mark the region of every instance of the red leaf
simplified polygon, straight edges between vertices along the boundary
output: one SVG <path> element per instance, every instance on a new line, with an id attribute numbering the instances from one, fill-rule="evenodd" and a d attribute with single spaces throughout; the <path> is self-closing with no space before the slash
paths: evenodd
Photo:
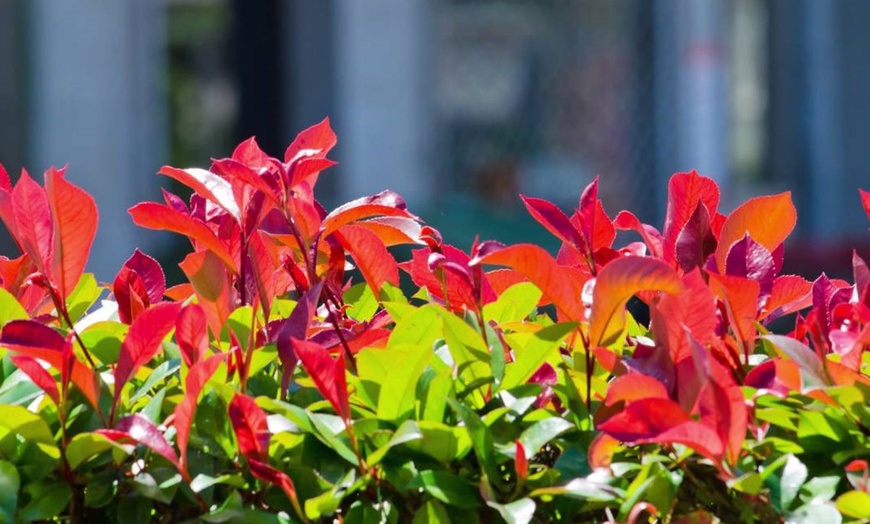
<path id="1" fill-rule="evenodd" d="M 760 319 L 767 318 L 771 320 L 800 310 L 810 306 L 812 302 L 812 283 L 799 276 L 793 275 L 783 275 L 775 278 L 772 286 L 771 293 L 759 314 Z"/>
<path id="2" fill-rule="evenodd" d="M 204 309 L 198 304 L 192 303 L 185 306 L 180 312 L 177 317 L 175 326 L 176 330 L 175 338 L 185 364 L 190 368 L 202 359 L 208 349 L 208 331 L 206 315 Z"/>
<path id="3" fill-rule="evenodd" d="M 295 352 L 293 339 L 306 339 L 308 335 L 308 330 L 316 311 L 323 285 L 322 280 L 303 293 L 290 315 L 278 325 L 274 338 L 283 369 L 281 391 L 285 391 L 298 362 L 298 357 Z"/>
<path id="4" fill-rule="evenodd" d="M 214 374 L 220 364 L 225 358 L 225 354 L 216 354 L 204 360 L 198 361 L 191 367 L 186 379 L 184 397 L 181 403 L 177 405 L 174 411 L 175 418 L 176 438 L 181 455 L 180 466 L 186 472 L 187 467 L 187 450 L 191 428 L 200 393 L 207 382 Z"/>
<path id="5" fill-rule="evenodd" d="M 719 200 L 719 190 L 716 184 L 712 179 L 701 176 L 694 170 L 687 173 L 675 173 L 669 181 L 668 200 L 664 229 L 664 257 L 668 260 L 675 260 L 679 254 L 676 248 L 679 237 L 700 206 L 704 208 L 708 221 L 717 211 Z"/>
<path id="6" fill-rule="evenodd" d="M 709 426 L 716 431 L 720 439 L 725 445 L 725 460 L 732 465 L 736 464 L 740 454 L 748 425 L 748 414 L 743 394 L 740 388 L 735 384 L 728 371 L 715 360 L 711 359 L 708 364 L 707 374 L 710 378 L 700 398 L 699 405 L 701 422 Z"/>
<path id="7" fill-rule="evenodd" d="M 568 320 L 582 320 L 584 316 L 584 308 L 580 299 L 584 283 L 589 277 L 575 269 L 558 265 L 556 261 L 544 250 L 536 245 L 528 244 L 519 244 L 489 252 L 472 261 L 472 265 L 480 263 L 508 266 L 522 274 L 538 287 L 542 292 Z"/>
<path id="8" fill-rule="evenodd" d="M 416 218 L 407 211 L 405 202 L 398 194 L 387 190 L 371 196 L 361 198 L 342 205 L 336 208 L 325 217 L 322 224 L 323 236 L 327 236 L 341 227 L 354 221 L 373 216 L 394 216 L 410 218 Z"/>
<path id="9" fill-rule="evenodd" d="M 747 235 L 771 252 L 784 242 L 795 226 L 797 217 L 795 208 L 792 202 L 790 192 L 785 192 L 777 195 L 757 197 L 747 201 L 732 212 L 724 222 L 719 238 L 716 254 L 717 266 L 721 272 L 726 266 L 727 255 L 733 245 Z"/>
<path id="10" fill-rule="evenodd" d="M 632 230 L 636 232 L 640 235 L 652 256 L 656 258 L 663 258 L 663 239 L 660 233 L 652 226 L 641 223 L 639 219 L 633 214 L 627 211 L 620 211 L 614 219 L 613 224 L 617 230 Z"/>
<path id="11" fill-rule="evenodd" d="M 12 187 L 10 178 L 6 170 L 2 164 L 0 164 L 0 191 L 4 191 L 8 193 L 12 192 Z"/>
<path id="12" fill-rule="evenodd" d="M 318 390 L 325 399 L 329 401 L 339 416 L 348 424 L 350 420 L 350 411 L 346 381 L 345 368 L 343 356 L 333 359 L 324 347 L 315 343 L 293 338 L 292 343 L 294 351 L 306 372 L 314 382 Z"/>
<path id="13" fill-rule="evenodd" d="M 317 178 L 320 172 L 338 163 L 328 159 L 308 157 L 309 158 L 301 158 L 292 164 L 290 170 L 290 187 L 295 188 L 302 184 L 306 184 L 312 187 L 316 184 Z"/>
<path id="14" fill-rule="evenodd" d="M 225 266 L 212 251 L 199 251 L 188 255 L 179 265 L 191 284 L 199 300 L 199 304 L 205 309 L 209 327 L 217 338 L 221 332 L 222 327 L 232 311 L 229 277 Z"/>
<path id="15" fill-rule="evenodd" d="M 519 195 L 526 207 L 526 208 L 533 218 L 552 234 L 558 238 L 563 242 L 572 246 L 581 253 L 588 254 L 589 247 L 580 233 L 571 222 L 569 218 L 555 205 L 547 200 Z"/>
<path id="16" fill-rule="evenodd" d="M 121 346 L 117 365 L 114 372 L 115 387 L 114 401 L 117 401 L 124 386 L 140 367 L 150 361 L 161 349 L 163 340 L 166 336 L 175 326 L 176 317 L 180 314 L 181 304 L 168 302 L 156 305 L 140 314 L 132 324 Z"/>
<path id="17" fill-rule="evenodd" d="M 528 472 L 529 466 L 525 448 L 518 438 L 515 442 L 516 457 L 515 460 L 515 469 L 517 476 L 517 478 L 523 481 L 528 477 Z"/>
<path id="18" fill-rule="evenodd" d="M 83 273 L 97 229 L 98 213 L 95 201 L 87 192 L 65 180 L 63 176 L 64 172 L 51 168 L 45 174 L 45 190 L 52 212 L 54 234 L 51 255 L 51 277 L 64 298 L 68 297 L 77 284 Z"/>
<path id="19" fill-rule="evenodd" d="M 399 285 L 398 265 L 393 257 L 376 234 L 365 228 L 353 225 L 346 225 L 336 232 L 336 237 L 341 244 L 349 253 L 377 298 L 381 288 L 386 282 L 395 286 Z"/>
<path id="20" fill-rule="evenodd" d="M 684 272 L 690 271 L 696 267 L 703 266 L 708 256 L 715 252 L 716 240 L 710 228 L 709 216 L 706 207 L 699 202 L 695 211 L 679 233 L 674 246 L 675 259 Z"/>
<path id="21" fill-rule="evenodd" d="M 605 433 L 598 433 L 591 443 L 588 449 L 587 458 L 589 464 L 594 470 L 602 467 L 609 467 L 612 462 L 613 455 L 621 444 L 618 440 Z"/>
<path id="22" fill-rule="evenodd" d="M 238 272 L 237 264 L 227 247 L 205 223 L 164 205 L 151 202 L 143 202 L 132 207 L 129 211 L 135 224 L 150 229 L 165 230 L 188 236 L 194 244 L 198 243 L 212 252 L 233 272 Z"/>
<path id="23" fill-rule="evenodd" d="M 589 236 L 586 240 L 587 244 L 591 245 L 591 249 L 596 252 L 602 249 L 610 248 L 615 237 L 616 231 L 613 223 L 607 215 L 600 200 L 594 201 L 594 210 L 591 214 L 591 218 L 585 218 L 583 213 L 579 211 L 572 215 L 571 220 L 572 224 L 584 231 L 589 230 Z M 584 225 L 586 220 L 591 220 L 591 224 L 587 229 Z"/>
<path id="24" fill-rule="evenodd" d="M 402 217 L 378 217 L 362 221 L 357 221 L 354 225 L 368 229 L 377 235 L 386 247 L 403 244 L 427 244 L 423 239 L 423 227 L 414 219 Z"/>
<path id="25" fill-rule="evenodd" d="M 50 205 L 45 190 L 30 177 L 24 170 L 12 193 L 12 202 L 16 225 L 10 232 L 15 235 L 20 245 L 31 258 L 36 266 L 42 273 L 51 278 L 51 254 L 54 232 Z"/>
<path id="26" fill-rule="evenodd" d="M 463 308 L 476 309 L 476 300 L 474 290 L 470 282 L 455 272 L 447 271 L 437 275 L 430 266 L 429 260 L 433 253 L 430 249 L 417 249 L 412 252 L 412 259 L 399 266 L 410 275 L 413 281 L 417 286 L 426 288 L 430 295 L 439 300 L 446 302 L 453 311 L 462 312 Z M 440 254 L 447 262 L 451 262 L 458 266 L 468 266 L 470 259 L 468 255 L 461 250 L 445 243 Z M 443 295 L 446 289 L 447 296 Z"/>
<path id="27" fill-rule="evenodd" d="M 757 281 L 735 276 L 709 274 L 709 286 L 714 295 L 724 302 L 729 322 L 734 332 L 735 336 L 741 344 L 748 344 L 754 338 L 757 331 L 756 320 L 759 299 L 760 285 Z"/>
<path id="28" fill-rule="evenodd" d="M 234 150 L 231 157 L 235 161 L 240 162 L 254 169 L 266 168 L 271 166 L 270 162 L 271 158 L 260 148 L 254 135 L 239 144 Z"/>
<path id="29" fill-rule="evenodd" d="M 273 188 L 265 178 L 261 176 L 254 170 L 258 164 L 240 161 L 236 158 L 234 152 L 234 159 L 222 159 L 214 161 L 212 168 L 231 181 L 236 192 L 239 192 L 240 187 L 248 187 L 260 192 L 272 203 L 277 203 L 276 194 L 276 188 Z"/>
<path id="30" fill-rule="evenodd" d="M 329 118 L 327 117 L 323 121 L 300 132 L 287 149 L 284 156 L 284 162 L 289 163 L 304 156 L 309 156 L 317 158 L 323 158 L 337 144 L 337 138 L 331 127 Z"/>
<path id="31" fill-rule="evenodd" d="M 869 219 L 870 217 L 870 193 L 864 190 L 859 188 L 859 193 L 861 201 L 862 206 Z"/>
<path id="32" fill-rule="evenodd" d="M 131 257 L 124 264 L 115 279 L 113 286 L 113 290 L 119 309 L 119 316 L 122 322 L 129 324 L 138 313 L 150 306 L 161 301 L 165 292 L 165 277 L 161 266 L 156 260 L 136 249 Z"/>
<path id="33" fill-rule="evenodd" d="M 743 381 L 744 385 L 768 392 L 779 394 L 784 398 L 791 392 L 801 392 L 801 386 L 800 369 L 794 361 L 778 358 L 772 358 L 751 369 Z"/>
<path id="34" fill-rule="evenodd" d="M 706 457 L 718 461 L 723 455 L 725 451 L 724 445 L 715 431 L 705 425 L 695 421 L 680 409 L 679 405 L 668 399 L 653 398 L 639 400 L 631 403 L 621 412 L 615 415 L 599 426 L 600 430 L 623 442 L 639 444 L 646 443 L 671 444 L 678 443 L 691 447 Z"/>
<path id="35" fill-rule="evenodd" d="M 624 325 L 624 306 L 634 294 L 644 290 L 656 290 L 674 294 L 683 291 L 683 285 L 675 271 L 665 263 L 655 259 L 631 256 L 617 259 L 603 267 L 596 280 L 589 324 L 589 339 L 591 347 L 600 346 L 607 346 L 613 343 L 622 332 Z"/>
<path id="36" fill-rule="evenodd" d="M 229 415 L 237 440 L 240 452 L 249 460 L 268 460 L 268 452 L 270 435 L 265 412 L 256 403 L 251 397 L 243 394 L 236 394 L 231 401 L 229 408 Z"/>
<path id="37" fill-rule="evenodd" d="M 97 430 L 96 433 L 100 433 L 113 440 L 121 440 L 125 437 L 141 444 L 170 461 L 176 468 L 181 469 L 176 452 L 166 440 L 163 434 L 157 426 L 143 415 L 136 413 L 120 419 L 112 430 Z"/>
<path id="38" fill-rule="evenodd" d="M 169 166 L 163 166 L 158 173 L 169 177 L 179 182 L 223 209 L 239 222 L 241 218 L 241 212 L 233 194 L 233 190 L 230 182 L 215 173 L 199 168 L 180 169 Z"/>
<path id="39" fill-rule="evenodd" d="M 251 267 L 256 285 L 260 302 L 264 310 L 265 318 L 269 317 L 273 301 L 276 295 L 276 288 L 275 269 L 277 265 L 273 260 L 268 249 L 262 239 L 260 231 L 255 230 L 251 235 L 248 241 L 248 253 L 251 263 Z"/>
<path id="40" fill-rule="evenodd" d="M 770 295 L 776 271 L 774 259 L 770 252 L 763 246 L 755 241 L 747 234 L 739 241 L 732 245 L 728 252 L 726 259 L 725 273 L 729 275 L 744 277 L 758 282 L 760 287 L 760 299 L 762 300 Z"/>
<path id="41" fill-rule="evenodd" d="M 261 480 L 275 485 L 282 489 L 292 504 L 297 513 L 301 516 L 303 515 L 298 500 L 294 484 L 288 475 L 265 463 L 254 459 L 248 461 L 248 465 L 251 472 L 255 477 Z"/>
<path id="42" fill-rule="evenodd" d="M 16 368 L 22 371 L 54 401 L 55 405 L 60 405 L 59 393 L 56 382 L 53 376 L 45 370 L 41 364 L 35 359 L 29 356 L 23 355 L 15 355 L 10 357 L 10 359 Z"/>
<path id="43" fill-rule="evenodd" d="M 618 377 L 609 384 L 604 404 L 606 406 L 613 406 L 620 402 L 630 403 L 634 401 L 649 398 L 660 398 L 665 399 L 669 398 L 668 391 L 662 383 L 654 378 L 649 376 L 637 374 L 626 374 Z"/>

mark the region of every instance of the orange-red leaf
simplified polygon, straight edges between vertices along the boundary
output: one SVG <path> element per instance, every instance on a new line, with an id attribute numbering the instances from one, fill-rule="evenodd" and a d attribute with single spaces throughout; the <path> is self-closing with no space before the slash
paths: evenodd
<path id="1" fill-rule="evenodd" d="M 386 282 L 398 287 L 399 282 L 398 265 L 381 240 L 375 233 L 363 227 L 352 225 L 346 225 L 336 232 L 335 236 L 351 256 L 376 296 L 379 296 L 380 289 Z"/>
<path id="2" fill-rule="evenodd" d="M 65 180 L 62 172 L 52 168 L 45 173 L 45 190 L 52 212 L 54 234 L 51 255 L 51 277 L 65 299 L 72 291 L 84 272 L 85 267 L 96 232 L 98 220 L 98 213 L 95 201 L 87 192 Z"/>
<path id="3" fill-rule="evenodd" d="M 219 365 L 225 358 L 226 354 L 216 354 L 206 359 L 196 362 L 191 368 L 186 378 L 184 398 L 176 407 L 174 412 L 175 418 L 176 438 L 181 455 L 180 465 L 185 469 L 187 465 L 187 449 L 190 432 L 199 396 L 204 386 L 216 371 Z"/>
<path id="4" fill-rule="evenodd" d="M 568 320 L 578 321 L 584 319 L 584 310 L 581 300 L 583 286 L 588 277 L 578 271 L 571 268 L 559 265 L 552 256 L 543 249 L 535 245 L 529 244 L 519 244 L 488 252 L 473 263 L 481 263 L 508 266 L 525 276 L 540 289 L 544 294 Z"/>
<path id="5" fill-rule="evenodd" d="M 792 201 L 790 191 L 775 195 L 756 197 L 745 202 L 731 213 L 724 222 L 719 238 L 716 254 L 716 261 L 720 272 L 724 272 L 727 255 L 732 245 L 739 241 L 747 234 L 756 242 L 764 246 L 771 254 L 784 241 L 794 228 L 797 220 L 796 210 Z"/>
<path id="6" fill-rule="evenodd" d="M 607 346 L 613 343 L 622 332 L 624 325 L 624 307 L 628 300 L 639 291 L 656 290 L 674 294 L 681 292 L 683 288 L 682 282 L 676 272 L 663 261 L 649 258 L 629 256 L 617 259 L 603 267 L 596 280 L 591 311 L 589 330 L 590 347 Z"/>
<path id="7" fill-rule="evenodd" d="M 237 272 L 237 264 L 227 247 L 206 224 L 165 205 L 152 202 L 144 202 L 132 207 L 129 211 L 136 225 L 150 229 L 169 231 L 184 235 L 191 239 L 194 243 L 198 243 L 212 252 L 233 272 Z"/>
<path id="8" fill-rule="evenodd" d="M 179 265 L 189 281 L 199 299 L 199 303 L 205 310 L 209 326 L 215 336 L 219 335 L 224 324 L 232 310 L 230 287 L 226 267 L 212 251 L 198 251 L 188 255 Z"/>
<path id="9" fill-rule="evenodd" d="M 175 325 L 176 330 L 175 338 L 183 360 L 189 368 L 201 360 L 208 349 L 208 342 L 207 319 L 205 311 L 200 304 L 191 303 L 185 306 L 178 314 Z"/>

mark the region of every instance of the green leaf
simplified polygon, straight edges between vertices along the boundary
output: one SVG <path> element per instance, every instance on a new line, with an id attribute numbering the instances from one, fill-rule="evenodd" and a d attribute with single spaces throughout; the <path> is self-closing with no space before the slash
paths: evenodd
<path id="1" fill-rule="evenodd" d="M 421 488 L 431 496 L 446 504 L 463 508 L 474 508 L 480 506 L 480 500 L 475 486 L 467 482 L 460 476 L 441 470 L 424 470 L 411 482 L 409 488 Z"/>
<path id="2" fill-rule="evenodd" d="M 367 524 L 371 523 L 386 524 L 394 524 L 398 522 L 399 516 L 395 506 L 387 500 L 383 500 L 376 503 L 368 501 L 357 501 L 353 503 L 348 511 L 344 521 L 349 524 Z"/>
<path id="3" fill-rule="evenodd" d="M 125 454 L 131 453 L 133 448 L 132 446 L 120 444 L 98 433 L 80 433 L 72 438 L 66 449 L 66 455 L 70 468 L 74 470 L 88 459 L 107 450 L 115 449 Z"/>
<path id="4" fill-rule="evenodd" d="M 0 438 L 11 432 L 19 435 L 25 440 L 36 444 L 40 450 L 53 459 L 59 458 L 60 454 L 51 431 L 45 421 L 40 417 L 32 413 L 23 407 L 19 406 L 0 405 Z"/>
<path id="5" fill-rule="evenodd" d="M 462 404 L 452 399 L 448 399 L 448 402 L 460 418 L 464 423 L 472 443 L 475 453 L 485 475 L 490 479 L 499 479 L 497 471 L 494 454 L 494 445 L 492 436 L 489 428 L 476 413 L 470 410 Z"/>
<path id="6" fill-rule="evenodd" d="M 842 521 L 842 517 L 833 504 L 827 503 L 819 504 L 808 504 L 799 508 L 794 512 L 787 515 L 786 522 L 789 524 L 840 524 Z"/>
<path id="7" fill-rule="evenodd" d="M 447 344 L 460 378 L 466 385 L 479 384 L 476 389 L 492 382 L 491 356 L 488 348 L 480 333 L 461 319 L 446 311 L 439 309 L 443 322 L 443 335 Z M 484 401 L 483 394 L 472 396 L 477 405 L 482 406 Z"/>
<path id="8" fill-rule="evenodd" d="M 837 509 L 844 515 L 858 519 L 870 519 L 870 495 L 864 491 L 853 490 L 843 494 L 837 499 L 836 504 Z"/>
<path id="9" fill-rule="evenodd" d="M 422 439 L 405 442 L 405 447 L 413 451 L 425 454 L 444 464 L 448 464 L 456 460 L 461 460 L 471 450 L 472 444 L 470 435 L 465 427 L 449 426 L 440 422 L 427 420 L 416 421 L 417 427 L 422 434 Z"/>
<path id="10" fill-rule="evenodd" d="M 14 522 L 18 503 L 18 494 L 20 487 L 20 476 L 15 466 L 11 463 L 4 460 L 0 460 L 0 521 L 5 522 Z"/>
<path id="11" fill-rule="evenodd" d="M 194 493 L 199 493 L 207 489 L 216 485 L 227 485 L 239 488 L 244 487 L 246 480 L 238 473 L 226 474 L 216 477 L 214 477 L 201 473 L 194 477 L 189 486 Z"/>
<path id="12" fill-rule="evenodd" d="M 610 502 L 624 497 L 625 493 L 620 489 L 599 481 L 586 478 L 576 478 L 561 486 L 540 488 L 533 491 L 530 495 L 531 497 L 552 496 L 556 495 L 568 497 L 584 501 Z"/>
<path id="13" fill-rule="evenodd" d="M 153 507 L 153 502 L 146 498 L 135 495 L 122 497 L 118 503 L 117 512 L 117 516 L 118 522 L 137 524 L 145 524 L 151 522 L 151 514 Z"/>
<path id="14" fill-rule="evenodd" d="M 122 343 L 129 329 L 129 326 L 116 321 L 102 321 L 94 324 L 85 329 L 80 335 L 84 344 L 93 355 L 103 363 L 108 364 L 116 363 L 118 359 Z"/>
<path id="15" fill-rule="evenodd" d="M 90 273 L 84 273 L 69 296 L 66 301 L 68 312 L 73 322 L 78 321 L 99 298 L 103 290 L 100 288 L 94 275 Z"/>
<path id="16" fill-rule="evenodd" d="M 4 325 L 10 321 L 15 320 L 22 320 L 30 318 L 26 311 L 13 295 L 11 295 L 5 288 L 0 288 L 0 326 Z"/>
<path id="17" fill-rule="evenodd" d="M 174 374 L 180 369 L 181 365 L 180 359 L 172 359 L 164 362 L 157 366 L 148 376 L 144 383 L 135 392 L 130 398 L 128 402 L 131 404 L 148 393 L 159 383 L 169 376 Z M 157 422 L 153 418 L 152 421 Z"/>
<path id="18" fill-rule="evenodd" d="M 423 433 L 417 423 L 411 419 L 403 423 L 393 434 L 389 441 L 367 457 L 366 463 L 368 467 L 372 467 L 381 461 L 388 451 L 397 445 L 424 438 Z"/>
<path id="19" fill-rule="evenodd" d="M 500 294 L 497 300 L 483 306 L 483 316 L 487 321 L 492 320 L 499 324 L 507 322 L 517 322 L 523 320 L 534 311 L 543 293 L 533 284 L 529 282 L 521 282 L 510 287 Z"/>
<path id="20" fill-rule="evenodd" d="M 377 408 L 377 415 L 379 419 L 397 422 L 407 417 L 413 410 L 416 400 L 416 386 L 424 370 L 429 363 L 433 354 L 430 348 L 423 346 L 411 346 L 382 351 L 384 355 L 391 358 L 392 364 L 389 372 L 384 378 L 381 385 Z"/>
<path id="21" fill-rule="evenodd" d="M 528 498 L 523 498 L 506 504 L 501 504 L 493 502 L 487 502 L 487 505 L 495 509 L 505 521 L 508 524 L 528 524 L 534 516 L 536 505 L 532 499 Z"/>
<path id="22" fill-rule="evenodd" d="M 85 506 L 93 508 L 103 507 L 111 503 L 117 494 L 118 490 L 117 473 L 112 470 L 106 470 L 89 477 L 85 489 Z"/>
<path id="23" fill-rule="evenodd" d="M 526 382 L 561 344 L 571 331 L 576 327 L 576 323 L 564 322 L 543 328 L 530 336 L 527 342 L 520 344 L 512 344 L 515 354 L 515 361 L 507 366 L 504 378 L 499 389 L 509 389 Z"/>
<path id="24" fill-rule="evenodd" d="M 575 427 L 571 422 L 559 417 L 551 417 L 539 421 L 523 431 L 519 439 L 525 450 L 528 457 L 535 455 L 545 445 L 562 433 Z"/>
<path id="25" fill-rule="evenodd" d="M 29 503 L 21 509 L 18 516 L 20 521 L 31 521 L 52 519 L 60 514 L 70 501 L 72 494 L 68 483 L 47 478 L 40 481 L 32 483 L 24 487 L 22 491 L 29 499 Z"/>
<path id="26" fill-rule="evenodd" d="M 832 500 L 836 494 L 840 479 L 838 476 L 824 476 L 822 477 L 814 477 L 805 482 L 800 491 L 801 499 L 808 503 L 826 502 Z"/>
<path id="27" fill-rule="evenodd" d="M 446 509 L 439 500 L 428 500 L 421 506 L 415 514 L 413 519 L 412 524 L 441 524 L 445 523 L 449 524 L 451 521 L 450 517 Z"/>
<path id="28" fill-rule="evenodd" d="M 351 318 L 361 322 L 368 321 L 372 318 L 377 311 L 379 306 L 378 302 L 371 289 L 365 282 L 361 282 L 352 286 L 345 292 L 343 297 L 344 303 L 350 306 L 346 311 L 347 315 Z"/>
<path id="29" fill-rule="evenodd" d="M 409 312 L 399 319 L 394 318 L 396 324 L 388 340 L 387 349 L 402 345 L 420 345 L 431 348 L 435 340 L 442 337 L 440 308 L 435 305 L 426 305 Z"/>
<path id="30" fill-rule="evenodd" d="M 784 509 L 789 508 L 798 495 L 800 488 L 804 483 L 808 476 L 808 472 L 807 468 L 798 458 L 793 455 L 789 455 L 785 465 L 779 478 L 779 499 L 780 507 Z"/>

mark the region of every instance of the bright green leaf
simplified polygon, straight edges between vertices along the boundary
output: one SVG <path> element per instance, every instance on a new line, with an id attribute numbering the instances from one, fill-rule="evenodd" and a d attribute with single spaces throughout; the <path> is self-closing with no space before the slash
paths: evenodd
<path id="1" fill-rule="evenodd" d="M 561 344 L 571 331 L 576 327 L 575 323 L 565 322 L 546 327 L 531 335 L 528 341 L 521 345 L 514 345 L 515 361 L 508 365 L 500 389 L 509 389 L 526 382 Z"/>
<path id="2" fill-rule="evenodd" d="M 412 524 L 449 524 L 451 521 L 450 517 L 446 509 L 439 500 L 427 500 L 415 514 L 413 519 Z"/>
<path id="3" fill-rule="evenodd" d="M 534 311 L 542 295 L 541 291 L 533 284 L 529 282 L 521 282 L 510 287 L 500 294 L 497 300 L 483 306 L 483 316 L 488 321 L 493 320 L 498 324 L 521 321 Z"/>
<path id="4" fill-rule="evenodd" d="M 0 286 L 0 326 L 4 325 L 8 322 L 14 320 L 19 320 L 28 319 L 29 317 L 26 311 L 13 295 L 12 295 L 5 289 Z"/>
<path id="5" fill-rule="evenodd" d="M 461 477 L 443 470 L 424 470 L 411 482 L 410 488 L 421 488 L 435 498 L 446 504 L 463 508 L 472 508 L 480 506 L 480 500 L 475 486 L 469 483 Z"/>
<path id="6" fill-rule="evenodd" d="M 858 519 L 870 519 L 870 495 L 864 491 L 854 490 L 842 494 L 837 500 L 836 505 L 837 509 L 842 513 L 847 516 Z"/>

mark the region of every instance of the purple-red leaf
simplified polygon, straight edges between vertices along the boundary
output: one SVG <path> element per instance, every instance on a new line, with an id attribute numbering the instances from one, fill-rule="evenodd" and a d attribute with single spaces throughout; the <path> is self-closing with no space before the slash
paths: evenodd
<path id="1" fill-rule="evenodd" d="M 703 265 L 709 255 L 715 252 L 716 240 L 712 233 L 710 226 L 710 218 L 706 206 L 700 201 L 694 212 L 685 224 L 676 239 L 674 247 L 675 258 L 682 271 L 688 272 L 695 268 Z"/>
<path id="2" fill-rule="evenodd" d="M 112 440 L 122 440 L 128 438 L 150 449 L 170 461 L 176 468 L 181 469 L 177 455 L 175 451 L 165 438 L 163 434 L 157 426 L 143 415 L 137 413 L 121 418 L 112 430 L 97 430 L 96 433 L 101 433 Z"/>
<path id="3" fill-rule="evenodd" d="M 168 166 L 163 166 L 158 173 L 169 177 L 187 186 L 200 195 L 223 209 L 237 220 L 240 220 L 241 212 L 233 194 L 233 190 L 230 182 L 216 174 L 200 168 L 181 169 Z"/>
<path id="4" fill-rule="evenodd" d="M 319 344 L 293 338 L 292 343 L 295 353 L 309 377 L 313 380 L 318 390 L 325 399 L 329 401 L 337 413 L 347 424 L 350 420 L 350 410 L 345 371 L 345 366 L 343 356 L 333 359 L 325 348 Z"/>
<path id="5" fill-rule="evenodd" d="M 268 452 L 270 435 L 268 427 L 266 414 L 251 397 L 243 394 L 236 394 L 231 401 L 229 408 L 229 415 L 237 440 L 240 452 L 249 460 L 268 460 Z"/>
<path id="6" fill-rule="evenodd" d="M 165 290 L 165 278 L 162 268 L 156 260 L 136 249 L 131 257 L 126 261 L 117 275 L 113 284 L 113 290 L 118 307 L 119 316 L 121 321 L 128 324 L 143 310 L 161 301 Z"/>
<path id="7" fill-rule="evenodd" d="M 538 198 L 528 197 L 521 195 L 522 200 L 531 216 L 551 233 L 563 242 L 572 246 L 582 253 L 587 253 L 588 247 L 584 239 L 571 222 L 569 218 L 554 204 L 546 200 Z"/>
<path id="8" fill-rule="evenodd" d="M 416 218 L 406 210 L 406 205 L 402 197 L 392 191 L 386 190 L 374 195 L 358 199 L 339 206 L 325 217 L 322 224 L 323 235 L 327 236 L 341 227 L 354 221 L 373 216 L 394 216 L 410 218 Z"/>
<path id="9" fill-rule="evenodd" d="M 668 199 L 664 229 L 664 257 L 669 260 L 680 255 L 676 247 L 680 236 L 683 232 L 687 224 L 691 221 L 699 206 L 704 208 L 709 223 L 717 211 L 719 200 L 719 189 L 713 180 L 699 175 L 695 170 L 687 173 L 677 173 L 672 176 L 669 182 Z M 693 229 L 704 229 L 694 226 Z"/>
<path id="10" fill-rule="evenodd" d="M 764 299 L 769 296 L 773 286 L 776 269 L 774 260 L 769 250 L 762 245 L 756 242 L 747 234 L 739 241 L 733 244 L 729 250 L 726 258 L 725 273 L 732 276 L 744 277 L 759 282 L 760 299 Z"/>
<path id="11" fill-rule="evenodd" d="M 716 252 L 716 258 L 717 268 L 726 268 L 727 256 L 729 249 L 747 234 L 754 240 L 766 248 L 769 252 L 773 252 L 787 237 L 795 227 L 797 217 L 790 191 L 775 195 L 752 198 L 733 211 L 727 218 L 722 227 Z"/>
<path id="12" fill-rule="evenodd" d="M 163 340 L 166 336 L 175 326 L 175 322 L 181 308 L 179 303 L 167 302 L 156 305 L 140 314 L 132 324 L 122 344 L 117 365 L 114 374 L 115 387 L 114 398 L 116 403 L 124 386 L 140 367 L 150 361 L 161 349 Z"/>
<path id="13" fill-rule="evenodd" d="M 625 305 L 630 298 L 640 291 L 655 290 L 675 294 L 683 290 L 682 282 L 674 270 L 662 261 L 643 257 L 624 257 L 613 261 L 602 268 L 596 280 L 593 296 L 589 328 L 590 347 L 607 346 L 615 342 L 622 332 L 624 325 Z"/>

